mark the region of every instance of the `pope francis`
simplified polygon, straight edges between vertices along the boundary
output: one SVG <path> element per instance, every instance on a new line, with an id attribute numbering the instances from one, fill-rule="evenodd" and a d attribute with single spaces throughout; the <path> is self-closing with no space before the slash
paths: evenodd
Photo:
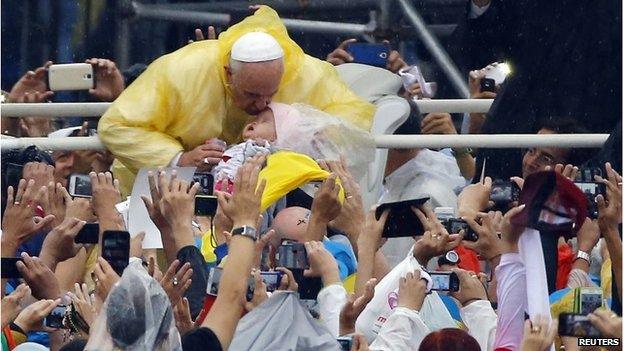
<path id="1" fill-rule="evenodd" d="M 286 29 L 275 11 L 263 5 L 255 13 L 221 34 L 217 40 L 197 41 L 154 61 L 141 76 L 121 94 L 100 120 L 98 130 L 102 142 L 117 157 L 112 169 L 126 194 L 131 189 L 134 176 L 140 168 L 172 165 L 197 166 L 197 157 L 193 157 L 193 150 L 200 148 L 211 138 L 218 138 L 229 143 L 239 143 L 243 126 L 255 115 L 264 109 L 272 100 L 285 103 L 304 103 L 346 120 L 359 127 L 368 130 L 371 126 L 375 108 L 355 95 L 340 79 L 332 64 L 309 56 L 288 36 Z"/>

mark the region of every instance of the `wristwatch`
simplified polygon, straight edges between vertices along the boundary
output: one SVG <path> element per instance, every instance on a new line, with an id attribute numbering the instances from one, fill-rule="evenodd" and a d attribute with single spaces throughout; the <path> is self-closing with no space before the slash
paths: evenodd
<path id="1" fill-rule="evenodd" d="M 250 226 L 244 225 L 245 226 L 234 228 L 231 232 L 233 236 L 236 235 L 240 235 L 248 237 L 255 241 L 258 239 L 258 233 L 256 229 L 255 228 Z"/>
<path id="2" fill-rule="evenodd" d="M 581 259 L 585 260 L 589 263 L 591 263 L 590 260 L 590 255 L 586 252 L 579 250 L 578 251 L 576 255 L 575 260 L 577 259 Z"/>

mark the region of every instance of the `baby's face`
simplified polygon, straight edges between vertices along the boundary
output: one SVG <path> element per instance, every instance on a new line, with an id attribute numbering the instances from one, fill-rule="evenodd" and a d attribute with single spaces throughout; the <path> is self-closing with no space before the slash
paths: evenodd
<path id="1" fill-rule="evenodd" d="M 244 127 L 242 135 L 244 140 L 252 139 L 254 140 L 259 139 L 263 139 L 271 142 L 276 140 L 277 136 L 276 137 L 275 121 L 273 113 L 271 109 L 267 108 L 259 113 L 252 122 L 249 123 Z"/>

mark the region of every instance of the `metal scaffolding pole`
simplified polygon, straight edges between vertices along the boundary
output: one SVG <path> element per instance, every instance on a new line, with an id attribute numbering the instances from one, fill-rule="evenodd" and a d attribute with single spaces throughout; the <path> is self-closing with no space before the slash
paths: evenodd
<path id="1" fill-rule="evenodd" d="M 429 31 L 424 21 L 409 1 L 410 0 L 397 0 L 404 14 L 416 29 L 416 33 L 420 38 L 438 64 L 445 73 L 454 87 L 461 96 L 468 98 L 469 96 L 469 92 L 465 77 L 463 78 L 459 71 L 444 49 L 434 36 Z"/>
<path id="2" fill-rule="evenodd" d="M 0 114 L 4 117 L 26 117 L 30 116 L 53 117 L 98 117 L 104 114 L 110 105 L 110 103 L 14 103 L 10 104 L 3 104 L 0 108 Z M 416 100 L 415 103 L 418 107 L 421 113 L 439 112 L 456 113 L 487 113 L 493 101 L 492 99 L 458 99 L 456 100 Z"/>
<path id="3" fill-rule="evenodd" d="M 133 1 L 133 12 L 136 17 L 143 19 L 162 20 L 175 22 L 188 23 L 218 25 L 224 25 L 231 23 L 232 15 L 225 13 L 198 12 L 187 10 L 172 9 L 141 4 Z M 375 29 L 375 23 L 361 24 L 332 22 L 296 19 L 282 18 L 284 24 L 290 31 L 301 31 L 319 33 L 325 33 L 349 36 L 361 36 L 371 32 Z"/>
<path id="4" fill-rule="evenodd" d="M 128 13 L 131 6 L 131 0 L 120 0 L 117 2 L 116 13 L 116 19 L 115 58 L 117 66 L 122 70 L 128 68 L 130 64 L 130 21 Z"/>
<path id="5" fill-rule="evenodd" d="M 282 0 L 264 0 L 259 3 L 270 7 L 281 13 L 300 13 L 301 11 L 312 12 L 344 11 L 355 10 L 374 10 L 378 7 L 379 2 L 384 0 L 324 0 L 304 1 L 290 0 L 292 1 Z M 149 6 L 154 8 L 186 10 L 222 13 L 242 12 L 249 13 L 248 7 L 253 4 L 248 1 L 227 1 L 229 2 L 191 3 L 161 4 L 154 4 Z"/>

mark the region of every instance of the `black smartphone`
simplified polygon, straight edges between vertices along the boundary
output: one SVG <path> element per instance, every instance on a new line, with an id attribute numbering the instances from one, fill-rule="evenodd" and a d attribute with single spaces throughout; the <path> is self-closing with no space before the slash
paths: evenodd
<path id="1" fill-rule="evenodd" d="M 381 204 L 377 207 L 375 215 L 378 220 L 381 216 L 381 214 L 387 209 L 391 210 L 390 211 L 381 237 L 388 238 L 405 237 L 420 236 L 425 232 L 422 224 L 416 214 L 412 211 L 411 206 L 420 207 L 430 198 L 424 198 L 422 199 L 417 199 Z"/>
<path id="2" fill-rule="evenodd" d="M 350 337 L 339 337 L 335 340 L 337 340 L 340 346 L 342 351 L 351 351 L 352 345 L 352 338 Z"/>
<path id="3" fill-rule="evenodd" d="M 214 178 L 211 173 L 201 172 L 196 172 L 193 176 L 193 183 L 200 183 L 200 188 L 197 194 L 206 195 L 213 195 L 214 187 Z"/>
<path id="4" fill-rule="evenodd" d="M 455 292 L 459 290 L 460 283 L 457 274 L 453 272 L 428 272 L 432 279 L 432 290 L 439 291 L 446 291 Z"/>
<path id="5" fill-rule="evenodd" d="M 97 244 L 99 241 L 99 223 L 86 223 L 83 227 L 78 233 L 74 239 L 75 243 L 88 244 Z"/>
<path id="6" fill-rule="evenodd" d="M 121 277 L 125 268 L 127 267 L 129 262 L 130 240 L 130 234 L 126 231 L 106 231 L 103 233 L 102 244 L 102 257 L 110 264 L 117 274 Z"/>
<path id="7" fill-rule="evenodd" d="M 24 260 L 20 257 L 2 257 L 1 260 L 0 274 L 2 279 L 6 279 L 21 278 L 21 275 L 17 268 L 16 263 Z"/>
<path id="8" fill-rule="evenodd" d="M 588 320 L 587 315 L 568 313 L 560 313 L 559 318 L 558 331 L 560 336 L 568 336 L 590 338 L 598 338 L 602 337 L 600 331 Z"/>
<path id="9" fill-rule="evenodd" d="M 45 317 L 45 326 L 56 329 L 61 329 L 66 328 L 63 322 L 67 309 L 66 305 L 57 305 L 52 311 L 49 315 Z"/>
<path id="10" fill-rule="evenodd" d="M 202 216 L 213 217 L 216 213 L 217 208 L 218 204 L 217 197 L 212 195 L 195 195 L 195 216 Z"/>
<path id="11" fill-rule="evenodd" d="M 480 82 L 480 91 L 483 92 L 487 91 L 490 92 L 496 92 L 496 84 L 494 79 L 490 78 L 482 78 Z"/>
<path id="12" fill-rule="evenodd" d="M 605 195 L 606 191 L 606 185 L 602 183 L 590 182 L 575 182 L 574 184 L 583 192 L 587 200 L 588 204 L 588 217 L 591 219 L 598 219 L 598 207 L 595 199 L 597 195 Z"/>
<path id="13" fill-rule="evenodd" d="M 357 43 L 352 43 L 348 45 L 347 50 L 353 57 L 353 63 L 357 63 L 369 65 L 384 68 L 386 68 L 388 58 L 390 51 L 390 47 L 385 44 Z"/>
<path id="14" fill-rule="evenodd" d="M 475 242 L 479 239 L 479 235 L 470 227 L 468 223 L 460 218 L 450 218 L 442 223 L 446 229 L 449 234 L 456 234 L 463 230 L 464 230 L 464 235 L 463 240 Z"/>
<path id="15" fill-rule="evenodd" d="M 496 207 L 500 209 L 506 210 L 506 207 L 511 203 L 519 200 L 521 190 L 515 182 L 511 181 L 499 180 L 493 180 L 490 195 L 490 201 L 494 202 Z"/>
<path id="16" fill-rule="evenodd" d="M 92 190 L 91 181 L 89 176 L 84 174 L 70 174 L 68 182 L 68 189 L 67 187 L 68 192 L 72 197 L 76 197 L 91 198 L 92 196 Z"/>
<path id="17" fill-rule="evenodd" d="M 283 273 L 278 271 L 262 271 L 260 274 L 268 292 L 272 292 L 278 289 L 282 279 Z"/>
<path id="18" fill-rule="evenodd" d="M 309 264 L 305 247 L 303 243 L 293 242 L 289 241 L 285 241 L 278 247 L 277 260 L 277 266 L 286 268 L 290 270 L 302 270 L 309 269 Z"/>

